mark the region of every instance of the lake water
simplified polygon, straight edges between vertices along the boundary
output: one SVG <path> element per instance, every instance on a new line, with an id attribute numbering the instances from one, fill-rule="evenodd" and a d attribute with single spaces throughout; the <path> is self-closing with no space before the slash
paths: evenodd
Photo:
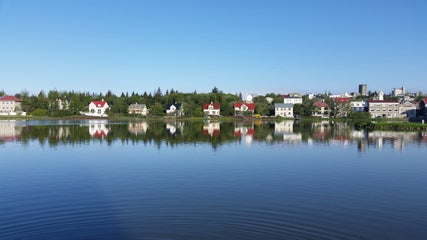
<path id="1" fill-rule="evenodd" d="M 319 122 L 315 123 L 273 122 L 148 122 L 126 123 L 101 120 L 71 121 L 4 121 L 0 122 L 0 239 L 312 239 L 427 239 L 427 134 L 415 132 L 370 132 L 356 131 L 342 123 Z"/>

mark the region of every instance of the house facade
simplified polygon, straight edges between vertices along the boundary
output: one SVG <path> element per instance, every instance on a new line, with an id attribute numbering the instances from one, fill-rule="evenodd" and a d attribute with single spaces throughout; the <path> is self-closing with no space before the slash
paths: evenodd
<path id="1" fill-rule="evenodd" d="M 215 103 L 211 102 L 212 103 L 207 103 L 203 104 L 203 112 L 205 116 L 209 116 L 220 117 L 220 105 L 219 103 Z"/>
<path id="2" fill-rule="evenodd" d="M 390 100 L 369 100 L 368 102 L 369 114 L 370 112 L 372 118 L 400 118 L 401 116 L 399 112 L 399 103 L 398 101 Z"/>
<path id="3" fill-rule="evenodd" d="M 182 104 L 179 104 L 175 103 L 173 104 L 168 104 L 166 107 L 166 114 L 171 115 L 173 115 L 177 117 L 182 117 L 186 114 L 184 114 L 184 110 Z"/>
<path id="4" fill-rule="evenodd" d="M 365 112 L 367 110 L 367 106 L 366 101 L 351 101 L 351 106 L 352 112 Z"/>
<path id="5" fill-rule="evenodd" d="M 235 116 L 253 116 L 255 110 L 256 104 L 254 103 L 249 103 L 239 102 L 233 104 L 234 108 Z"/>
<path id="6" fill-rule="evenodd" d="M 90 112 L 80 112 L 80 114 L 85 116 L 102 117 L 108 117 L 108 115 L 106 113 L 107 110 L 111 108 L 110 107 L 108 103 L 103 99 L 100 101 L 93 101 L 88 105 L 89 111 Z"/>
<path id="7" fill-rule="evenodd" d="M 21 99 L 18 98 L 14 96 L 4 95 L 6 96 L 0 97 L 0 115 L 18 115 L 16 114 L 22 112 L 21 107 Z"/>
<path id="8" fill-rule="evenodd" d="M 302 97 L 286 95 L 283 95 L 283 103 L 286 104 L 302 104 L 303 100 L 302 101 Z"/>
<path id="9" fill-rule="evenodd" d="M 140 104 L 136 103 L 128 106 L 128 113 L 131 114 L 145 116 L 149 113 L 149 111 L 145 104 Z"/>
<path id="10" fill-rule="evenodd" d="M 347 117 L 347 116 L 351 111 L 351 99 L 346 97 L 336 97 L 338 98 L 333 98 L 333 107 L 334 113 L 336 117 Z"/>
<path id="11" fill-rule="evenodd" d="M 60 110 L 68 110 L 70 105 L 70 100 L 66 98 L 62 98 L 58 97 L 56 99 L 57 106 L 59 111 Z"/>
<path id="12" fill-rule="evenodd" d="M 328 104 L 323 101 L 317 101 L 313 103 L 312 112 L 312 116 L 315 117 L 325 118 L 329 118 L 330 114 L 330 108 Z"/>
<path id="13" fill-rule="evenodd" d="M 288 118 L 292 118 L 294 117 L 293 110 L 293 105 L 295 104 L 286 103 L 288 104 L 282 103 L 275 103 L 275 114 L 276 118 L 278 116 Z"/>

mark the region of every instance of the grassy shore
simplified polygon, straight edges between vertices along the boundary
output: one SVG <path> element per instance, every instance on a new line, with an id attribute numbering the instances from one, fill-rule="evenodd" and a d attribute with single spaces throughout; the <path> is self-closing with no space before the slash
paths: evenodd
<path id="1" fill-rule="evenodd" d="M 354 125 L 358 129 L 377 130 L 381 130 L 402 131 L 426 131 L 427 129 L 427 124 L 418 123 L 406 122 L 386 122 L 380 121 L 382 122 L 370 121 L 362 121 L 364 122 L 359 122 Z"/>

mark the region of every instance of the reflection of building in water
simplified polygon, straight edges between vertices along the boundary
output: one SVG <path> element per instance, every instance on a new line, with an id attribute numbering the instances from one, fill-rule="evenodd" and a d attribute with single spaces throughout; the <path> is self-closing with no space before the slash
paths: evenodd
<path id="1" fill-rule="evenodd" d="M 166 128 L 172 135 L 177 133 L 177 130 L 179 130 L 179 133 L 183 133 L 184 126 L 184 122 L 169 122 L 171 123 L 166 123 Z"/>
<path id="2" fill-rule="evenodd" d="M 284 133 L 293 133 L 293 127 L 294 121 L 292 120 L 286 120 L 288 121 L 277 122 L 273 123 L 275 124 L 275 135 L 280 135 Z"/>
<path id="3" fill-rule="evenodd" d="M 89 120 L 89 134 L 93 137 L 99 138 L 103 138 L 107 136 L 109 132 L 109 129 L 107 128 L 105 123 L 108 121 L 98 120 Z"/>
<path id="4" fill-rule="evenodd" d="M 7 120 L 4 121 L 0 120 L 0 140 L 3 141 L 15 141 L 19 139 L 22 131 L 22 127 L 21 126 L 17 126 L 16 121 L 14 120 L 11 121 Z"/>
<path id="5" fill-rule="evenodd" d="M 205 135 L 216 136 L 220 134 L 220 122 L 207 122 L 209 123 L 205 123 L 203 127 L 203 134 Z"/>
<path id="6" fill-rule="evenodd" d="M 147 131 L 148 127 L 149 127 L 147 122 L 138 122 L 136 123 L 129 123 L 128 126 L 128 130 L 131 134 L 138 135 L 145 134 Z"/>
<path id="7" fill-rule="evenodd" d="M 253 125 L 249 126 L 245 126 L 241 124 L 237 124 L 235 127 L 234 131 L 234 135 L 243 138 L 247 144 L 251 144 L 253 140 L 253 137 L 255 133 L 255 129 L 254 129 Z"/>
<path id="8" fill-rule="evenodd" d="M 302 134 L 300 133 L 293 133 L 293 127 L 294 121 L 292 120 L 286 120 L 288 121 L 276 122 L 275 123 L 275 129 L 274 134 L 277 136 L 282 136 L 284 141 L 291 143 L 298 143 L 302 142 Z"/>
<path id="9" fill-rule="evenodd" d="M 368 137 L 369 143 L 374 144 L 381 150 L 382 149 L 384 144 L 386 143 L 390 143 L 392 147 L 396 150 L 398 150 L 403 151 L 404 149 L 405 143 L 413 142 L 414 141 L 418 138 L 418 134 L 415 132 L 402 132 L 382 131 L 376 131 L 368 133 Z"/>
<path id="10" fill-rule="evenodd" d="M 328 136 L 330 133 L 330 128 L 329 121 L 322 121 L 318 122 L 313 122 L 311 125 L 312 131 L 312 135 L 311 137 L 316 140 L 325 140 Z"/>
<path id="11" fill-rule="evenodd" d="M 66 138 L 70 137 L 71 136 L 71 132 L 70 127 L 66 126 L 61 126 L 56 130 L 50 129 L 50 133 L 51 137 L 53 134 L 57 139 Z"/>

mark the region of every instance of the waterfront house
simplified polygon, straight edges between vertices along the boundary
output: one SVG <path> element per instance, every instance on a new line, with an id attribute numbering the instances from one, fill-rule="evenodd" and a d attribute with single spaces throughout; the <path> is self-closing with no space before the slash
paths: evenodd
<path id="1" fill-rule="evenodd" d="M 323 101 L 317 101 L 313 103 L 312 110 L 312 116 L 315 117 L 325 118 L 329 118 L 330 113 L 330 109 L 328 104 Z"/>
<path id="2" fill-rule="evenodd" d="M 276 118 L 277 116 L 289 118 L 293 118 L 294 117 L 293 110 L 293 105 L 295 104 L 287 103 L 275 103 L 275 114 Z"/>
<path id="3" fill-rule="evenodd" d="M 130 104 L 128 107 L 128 113 L 131 114 L 145 116 L 147 115 L 149 111 L 145 104 L 140 104 L 136 103 L 134 104 Z"/>
<path id="4" fill-rule="evenodd" d="M 0 115 L 17 115 L 18 113 L 22 113 L 21 108 L 21 104 L 22 100 L 14 96 L 4 95 L 6 96 L 0 97 Z"/>
<path id="5" fill-rule="evenodd" d="M 400 118 L 401 116 L 399 113 L 399 102 L 396 100 L 369 100 L 368 103 L 368 108 L 372 118 Z"/>
<path id="6" fill-rule="evenodd" d="M 173 115 L 178 117 L 182 117 L 186 114 L 184 114 L 184 109 L 182 104 L 174 103 L 172 104 L 168 104 L 166 107 L 166 114 L 171 115 Z"/>
<path id="7" fill-rule="evenodd" d="M 255 109 L 256 105 L 257 104 L 253 103 L 238 102 L 233 104 L 234 106 L 235 117 L 236 116 L 253 116 Z"/>
<path id="8" fill-rule="evenodd" d="M 106 113 L 107 110 L 111 108 L 110 107 L 108 103 L 103 99 L 100 101 L 94 101 L 90 102 L 89 107 L 88 105 L 89 111 L 90 112 L 80 112 L 80 114 L 85 116 L 102 117 L 108 117 L 108 115 Z"/>
<path id="9" fill-rule="evenodd" d="M 205 116 L 210 116 L 219 117 L 220 115 L 220 105 L 219 103 L 215 103 L 211 102 L 212 103 L 207 103 L 203 104 L 203 111 Z"/>

